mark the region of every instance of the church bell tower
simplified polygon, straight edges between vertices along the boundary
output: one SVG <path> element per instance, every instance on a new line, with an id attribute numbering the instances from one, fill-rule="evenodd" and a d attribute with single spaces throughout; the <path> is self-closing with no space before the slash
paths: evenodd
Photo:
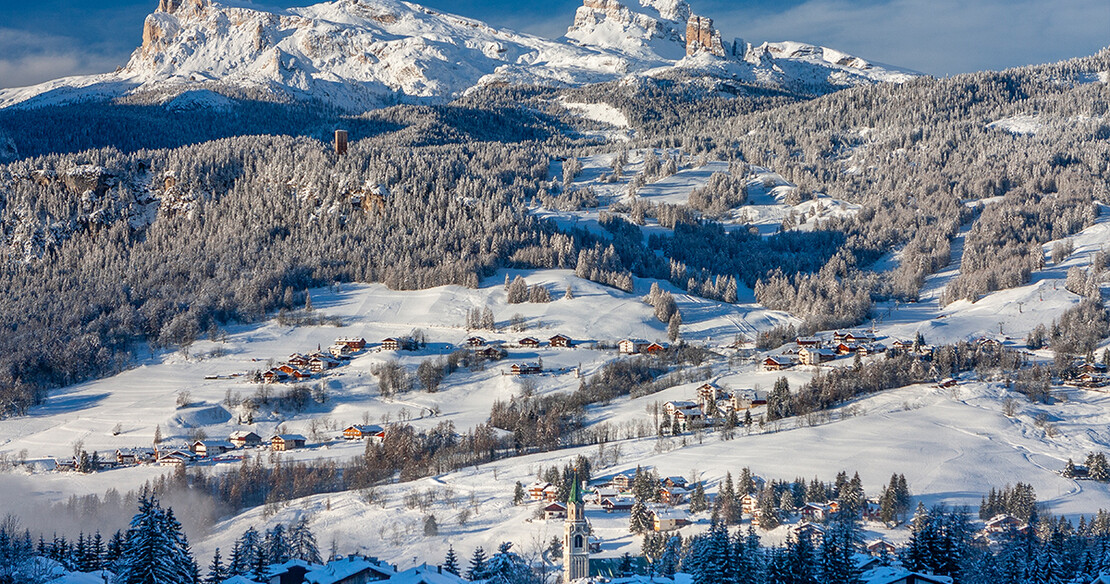
<path id="1" fill-rule="evenodd" d="M 575 472 L 568 496 L 567 505 L 567 515 L 564 524 L 563 556 L 564 562 L 564 574 L 563 581 L 568 583 L 574 580 L 587 577 L 589 573 L 589 565 L 588 528 L 584 514 L 584 503 L 578 478 Z"/>

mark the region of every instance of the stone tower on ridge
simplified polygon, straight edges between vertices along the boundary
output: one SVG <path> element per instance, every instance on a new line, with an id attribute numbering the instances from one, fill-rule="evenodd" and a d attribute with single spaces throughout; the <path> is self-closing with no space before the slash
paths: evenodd
<path id="1" fill-rule="evenodd" d="M 587 577 L 589 573 L 588 527 L 584 515 L 584 502 L 577 474 L 575 472 L 568 496 L 567 505 L 567 513 L 564 525 L 564 539 L 563 544 L 564 574 L 563 581 L 568 582 Z"/>

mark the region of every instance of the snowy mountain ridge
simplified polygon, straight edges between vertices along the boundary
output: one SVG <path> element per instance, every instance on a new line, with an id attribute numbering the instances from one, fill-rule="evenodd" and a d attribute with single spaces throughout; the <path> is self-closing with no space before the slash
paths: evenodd
<path id="1" fill-rule="evenodd" d="M 699 75 L 732 78 L 754 83 L 803 84 L 826 83 L 835 88 L 867 83 L 908 80 L 914 75 L 871 65 L 864 60 L 829 49 L 798 43 L 778 43 L 752 47 L 740 40 L 724 45 L 711 20 L 694 14 L 684 0 L 641 0 L 638 6 L 615 0 L 584 0 L 564 38 L 552 40 L 493 27 L 478 20 L 443 13 L 399 0 L 338 0 L 305 7 L 268 11 L 252 6 L 202 0 L 163 0 L 144 23 L 143 41 L 125 66 L 112 73 L 59 79 L 31 87 L 0 90 L 0 108 L 20 104 L 29 107 L 128 97 L 139 103 L 166 103 L 190 90 L 205 89 L 246 98 L 272 100 L 315 99 L 352 112 L 400 102 L 449 100 L 477 87 L 499 84 L 518 85 L 575 86 L 680 68 Z"/>

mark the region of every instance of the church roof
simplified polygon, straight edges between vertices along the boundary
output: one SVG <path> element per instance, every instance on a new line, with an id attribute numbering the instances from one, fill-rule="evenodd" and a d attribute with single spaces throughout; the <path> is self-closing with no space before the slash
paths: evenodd
<path id="1" fill-rule="evenodd" d="M 573 477 L 572 482 L 568 496 L 568 503 L 584 503 L 579 481 L 576 472 Z"/>

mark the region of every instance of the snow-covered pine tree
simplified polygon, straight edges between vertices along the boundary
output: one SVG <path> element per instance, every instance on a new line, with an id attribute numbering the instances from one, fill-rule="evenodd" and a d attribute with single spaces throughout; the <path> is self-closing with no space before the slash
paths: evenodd
<path id="1" fill-rule="evenodd" d="M 214 552 L 212 561 L 209 566 L 207 575 L 204 580 L 204 584 L 220 584 L 230 576 L 227 571 L 223 563 L 219 548 L 217 547 Z"/>
<path id="2" fill-rule="evenodd" d="M 181 584 L 194 582 L 193 559 L 185 543 L 180 527 L 173 515 L 162 509 L 156 499 L 145 493 L 139 498 L 139 511 L 132 519 L 127 535 L 123 554 L 118 563 L 116 584 Z"/>
<path id="3" fill-rule="evenodd" d="M 442 564 L 443 571 L 457 576 L 460 575 L 458 558 L 452 545 L 449 545 L 449 548 L 445 557 L 443 565 Z"/>
<path id="4" fill-rule="evenodd" d="M 479 545 L 474 551 L 471 557 L 466 575 L 466 578 L 471 581 L 484 579 L 486 572 L 487 557 L 483 548 Z"/>
<path id="5" fill-rule="evenodd" d="M 318 547 L 315 536 L 308 525 L 308 519 L 302 516 L 298 521 L 291 526 L 289 530 L 289 543 L 291 559 L 296 559 L 311 563 L 322 564 L 322 560 Z"/>

